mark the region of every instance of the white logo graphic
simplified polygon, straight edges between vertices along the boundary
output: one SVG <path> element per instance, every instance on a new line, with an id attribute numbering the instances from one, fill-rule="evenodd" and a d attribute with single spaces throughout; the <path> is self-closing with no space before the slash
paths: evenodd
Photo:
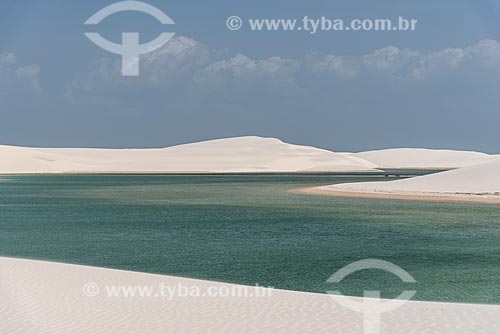
<path id="1" fill-rule="evenodd" d="M 85 296 L 90 297 L 95 297 L 99 295 L 99 291 L 100 289 L 98 285 L 92 282 L 89 282 L 83 286 L 83 292 Z"/>
<path id="2" fill-rule="evenodd" d="M 98 33 L 84 33 L 90 40 L 100 47 L 110 52 L 122 55 L 122 75 L 127 76 L 139 76 L 139 57 L 140 55 L 149 53 L 160 48 L 176 34 L 168 32 L 162 33 L 155 39 L 147 43 L 139 44 L 139 33 L 135 32 L 130 32 L 122 33 L 122 44 L 117 44 L 105 39 Z M 154 17 L 162 24 L 175 24 L 175 22 L 166 14 L 155 7 L 145 3 L 137 1 L 122 1 L 108 6 L 95 13 L 84 23 L 87 25 L 94 25 L 98 24 L 105 18 L 113 14 L 124 11 L 137 11 L 146 13 Z"/>
<path id="3" fill-rule="evenodd" d="M 229 30 L 234 30 L 232 31 L 239 30 L 243 25 L 243 23 L 242 19 L 238 16 L 230 16 L 226 21 L 226 25 Z"/>
<path id="4" fill-rule="evenodd" d="M 411 290 L 405 290 L 397 298 L 389 301 L 381 302 L 380 295 L 380 291 L 365 291 L 363 301 L 359 302 L 349 297 L 336 297 L 335 301 L 347 308 L 364 314 L 364 334 L 380 334 L 380 322 L 381 314 L 387 312 L 392 311 L 400 307 L 413 297 L 417 291 Z M 328 283 L 339 283 L 345 278 L 351 274 L 361 270 L 372 269 L 377 269 L 389 272 L 400 278 L 404 283 L 416 283 L 416 280 L 407 272 L 398 266 L 392 263 L 386 261 L 374 259 L 365 259 L 349 264 L 338 271 L 327 280 Z M 327 291 L 327 293 L 337 295 L 343 295 L 338 291 Z"/>

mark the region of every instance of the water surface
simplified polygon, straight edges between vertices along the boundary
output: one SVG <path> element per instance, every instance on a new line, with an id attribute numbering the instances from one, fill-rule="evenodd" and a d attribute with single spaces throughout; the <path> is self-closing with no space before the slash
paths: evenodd
<path id="1" fill-rule="evenodd" d="M 384 180 L 384 177 L 316 175 L 85 175 L 0 176 L 0 255 L 49 260 L 181 276 L 253 285 L 257 283 L 278 288 L 316 292 L 339 290 L 345 294 L 362 295 L 364 290 L 382 290 L 382 297 L 394 297 L 405 289 L 417 289 L 415 299 L 464 302 L 500 303 L 500 206 L 495 205 L 400 201 L 392 200 L 321 197 L 288 193 L 293 188 L 347 182 Z M 367 258 L 388 260 L 407 270 L 419 282 L 413 286 L 401 283 L 392 274 L 376 271 L 357 272 L 335 287 L 324 282 L 336 271 L 351 262 Z"/>

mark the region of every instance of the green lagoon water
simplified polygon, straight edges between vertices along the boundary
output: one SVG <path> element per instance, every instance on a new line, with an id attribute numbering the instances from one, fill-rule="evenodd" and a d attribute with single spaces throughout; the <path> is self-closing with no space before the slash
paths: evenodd
<path id="1" fill-rule="evenodd" d="M 309 186 L 383 179 L 375 177 L 320 175 L 190 175 L 37 175 L 37 176 L 0 176 L 0 256 L 40 259 L 254 285 L 259 284 L 284 289 L 320 292 L 339 290 L 345 294 L 362 295 L 364 290 L 381 290 L 383 297 L 393 298 L 403 290 L 418 290 L 415 299 L 424 300 L 487 303 L 500 303 L 500 205 L 490 205 L 321 197 L 288 193 L 289 189 Z M 357 272 L 335 286 L 324 282 L 336 271 L 351 262 L 366 258 L 375 258 L 393 262 L 406 270 L 417 280 L 417 284 L 404 284 L 391 274 L 376 270 Z"/>

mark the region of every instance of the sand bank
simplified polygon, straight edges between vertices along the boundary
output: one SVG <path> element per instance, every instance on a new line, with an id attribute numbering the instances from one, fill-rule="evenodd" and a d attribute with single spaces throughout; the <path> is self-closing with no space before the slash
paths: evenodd
<path id="1" fill-rule="evenodd" d="M 496 159 L 495 161 L 483 164 L 470 166 L 448 171 L 406 179 L 384 182 L 365 182 L 338 184 L 307 189 L 297 190 L 303 193 L 349 197 L 381 198 L 392 199 L 422 200 L 463 202 L 500 203 L 500 160 Z"/>
<path id="2" fill-rule="evenodd" d="M 445 202 L 456 203 L 472 203 L 495 204 L 500 204 L 500 196 L 488 195 L 464 194 L 431 193 L 419 192 L 402 192 L 362 191 L 335 190 L 325 187 L 313 187 L 311 188 L 299 188 L 290 190 L 291 193 L 314 195 L 338 197 L 355 198 L 384 199 L 418 201 Z"/>

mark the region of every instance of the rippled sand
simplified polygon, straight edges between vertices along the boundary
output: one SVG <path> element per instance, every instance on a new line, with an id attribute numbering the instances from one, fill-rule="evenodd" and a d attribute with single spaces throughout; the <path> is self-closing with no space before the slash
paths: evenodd
<path id="1" fill-rule="evenodd" d="M 177 296 L 170 300 L 162 297 L 108 297 L 105 286 L 156 286 L 160 285 L 197 287 L 204 291 L 211 287 L 235 287 L 235 285 L 167 276 L 38 261 L 6 258 L 0 258 L 0 330 L 1 334 L 20 333 L 52 333 L 197 333 L 339 333 L 346 334 L 363 332 L 363 315 L 342 307 L 338 302 L 343 297 L 272 289 L 271 294 L 258 297 L 187 297 Z M 410 301 L 397 310 L 382 316 L 381 333 L 427 333 L 446 334 L 475 333 L 500 333 L 500 306 L 423 302 Z M 363 301 L 360 297 L 353 301 Z"/>

